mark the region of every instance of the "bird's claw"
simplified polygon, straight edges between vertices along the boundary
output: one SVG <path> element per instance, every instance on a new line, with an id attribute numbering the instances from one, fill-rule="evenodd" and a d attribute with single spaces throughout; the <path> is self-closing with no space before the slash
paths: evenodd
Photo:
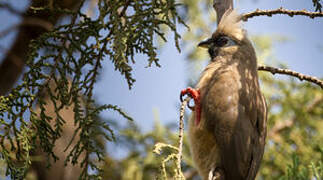
<path id="1" fill-rule="evenodd" d="M 195 105 L 191 106 L 190 103 L 192 101 L 189 101 L 187 105 L 187 107 L 193 111 L 194 111 L 195 107 Z"/>
<path id="2" fill-rule="evenodd" d="M 192 98 L 194 99 L 195 105 L 193 106 L 192 107 L 189 103 L 188 106 L 192 111 L 193 111 L 195 107 L 196 103 L 197 102 L 199 102 L 200 95 L 200 91 L 189 87 L 189 88 L 182 90 L 180 94 L 180 101 L 183 102 L 183 98 L 186 94 L 187 95 Z"/>
<path id="3" fill-rule="evenodd" d="M 183 101 L 183 96 L 187 95 L 192 98 L 194 99 L 194 106 L 190 106 L 188 102 L 188 105 L 187 105 L 193 112 L 194 110 L 196 115 L 195 120 L 195 124 L 198 125 L 200 121 L 201 117 L 201 103 L 200 105 L 201 99 L 200 91 L 198 88 L 197 90 L 189 87 L 189 88 L 182 90 L 180 94 L 180 99 L 182 103 Z"/>
<path id="4" fill-rule="evenodd" d="M 208 180 L 222 180 L 226 179 L 224 177 L 224 173 L 222 169 L 218 167 L 216 168 L 211 169 L 209 173 Z"/>

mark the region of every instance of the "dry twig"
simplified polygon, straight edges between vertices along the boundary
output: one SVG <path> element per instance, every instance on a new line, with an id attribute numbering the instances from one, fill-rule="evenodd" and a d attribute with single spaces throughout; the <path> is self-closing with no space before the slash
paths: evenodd
<path id="1" fill-rule="evenodd" d="M 179 130 L 179 138 L 178 149 L 177 160 L 176 165 L 179 172 L 177 173 L 181 176 L 184 177 L 184 175 L 182 173 L 181 169 L 182 151 L 183 142 L 184 128 L 184 118 L 185 108 L 190 100 L 191 100 L 191 97 L 186 97 L 182 103 L 181 105 L 180 112 Z"/>
<path id="2" fill-rule="evenodd" d="M 184 174 L 183 174 L 181 169 L 182 151 L 183 142 L 184 128 L 184 118 L 185 108 L 190 100 L 191 100 L 191 97 L 186 97 L 182 103 L 181 105 L 180 112 L 179 132 L 178 147 L 173 146 L 173 145 L 161 143 L 156 143 L 154 148 L 153 152 L 157 154 L 161 154 L 161 151 L 165 148 L 169 148 L 177 151 L 177 153 L 172 153 L 165 158 L 162 162 L 162 169 L 163 179 L 167 179 L 166 166 L 166 162 L 170 161 L 172 159 L 176 159 L 175 163 L 176 165 L 176 167 L 174 171 L 175 172 L 175 176 L 174 179 L 179 180 L 184 180 L 185 178 Z"/>
<path id="3" fill-rule="evenodd" d="M 281 7 L 282 8 L 280 8 L 273 10 L 260 10 L 258 9 L 252 12 L 244 14 L 241 19 L 244 21 L 246 21 L 250 18 L 252 18 L 256 16 L 267 16 L 271 17 L 272 15 L 283 14 L 289 15 L 291 17 L 295 16 L 293 15 L 298 15 L 307 16 L 313 19 L 313 18 L 318 17 L 323 17 L 323 12 L 309 12 L 305 10 L 288 10 Z"/>
<path id="4" fill-rule="evenodd" d="M 283 74 L 292 76 L 297 77 L 300 81 L 305 80 L 314 83 L 318 85 L 323 89 L 323 81 L 315 77 L 307 75 L 302 74 L 288 69 L 284 69 L 278 68 L 262 65 L 260 66 L 258 66 L 258 70 L 263 71 L 267 71 L 272 73 L 273 75 L 277 73 L 278 74 Z"/>

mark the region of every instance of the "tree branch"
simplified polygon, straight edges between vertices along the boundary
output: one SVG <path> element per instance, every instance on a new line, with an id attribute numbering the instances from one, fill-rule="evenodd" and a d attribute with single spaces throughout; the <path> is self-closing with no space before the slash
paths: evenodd
<path id="1" fill-rule="evenodd" d="M 302 81 L 305 80 L 314 83 L 318 85 L 323 89 L 323 81 L 315 77 L 307 75 L 302 74 L 288 69 L 284 69 L 278 68 L 262 65 L 260 66 L 258 66 L 258 70 L 261 71 L 266 71 L 271 72 L 274 76 L 277 72 L 277 74 L 283 74 L 292 76 L 296 77 L 300 80 Z"/>
<path id="2" fill-rule="evenodd" d="M 23 71 L 27 57 L 29 44 L 32 40 L 37 38 L 44 33 L 51 29 L 60 17 L 65 14 L 61 13 L 57 14 L 51 18 L 47 11 L 40 11 L 36 13 L 32 10 L 28 9 L 26 13 L 23 14 L 23 19 L 21 25 L 19 25 L 19 31 L 15 41 L 12 46 L 7 52 L 5 57 L 0 65 L 0 95 L 4 95 L 9 92 Z M 57 6 L 62 8 L 71 9 L 75 8 L 79 1 L 77 0 L 65 0 L 57 2 Z M 33 0 L 31 3 L 31 7 L 44 7 L 47 5 L 45 1 L 41 1 Z M 11 7 L 6 4 L 0 4 L 0 7 L 9 8 Z M 40 25 L 43 28 L 39 28 Z M 37 19 L 37 21 L 34 20 Z"/>
<path id="3" fill-rule="evenodd" d="M 181 167 L 182 153 L 183 140 L 184 132 L 184 118 L 185 108 L 190 100 L 191 100 L 191 97 L 186 97 L 182 103 L 180 110 L 180 114 L 179 129 L 179 135 L 178 150 L 176 166 L 177 166 L 178 174 L 179 176 L 183 176 L 178 178 L 180 178 L 180 179 L 185 176 L 182 173 Z"/>
<path id="4" fill-rule="evenodd" d="M 252 12 L 242 15 L 242 19 L 243 21 L 247 21 L 250 18 L 252 18 L 256 16 L 267 16 L 271 17 L 272 15 L 283 14 L 289 15 L 291 17 L 295 16 L 293 15 L 298 15 L 307 16 L 313 19 L 313 18 L 318 17 L 323 17 L 323 13 L 321 12 L 309 12 L 305 10 L 288 10 L 281 7 L 282 8 L 280 8 L 273 10 L 260 10 L 258 9 Z"/>
<path id="5" fill-rule="evenodd" d="M 53 28 L 53 24 L 39 18 L 27 17 L 26 17 L 23 22 L 12 26 L 6 29 L 1 32 L 0 33 L 0 38 L 2 38 L 4 37 L 15 30 L 21 27 L 22 26 L 35 26 L 39 28 L 42 28 L 47 31 L 51 31 Z"/>
<path id="6" fill-rule="evenodd" d="M 22 15 L 22 12 L 19 11 L 15 9 L 8 3 L 0 3 L 0 8 L 5 9 L 10 12 L 16 15 Z"/>

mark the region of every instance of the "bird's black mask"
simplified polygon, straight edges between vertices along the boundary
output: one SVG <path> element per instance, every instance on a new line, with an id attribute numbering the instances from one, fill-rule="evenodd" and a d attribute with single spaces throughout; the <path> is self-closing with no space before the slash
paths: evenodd
<path id="1" fill-rule="evenodd" d="M 211 59 L 213 59 L 218 55 L 218 51 L 219 51 L 218 47 L 214 46 L 212 46 L 208 48 L 208 52 L 210 56 Z"/>
<path id="2" fill-rule="evenodd" d="M 236 42 L 229 37 L 224 35 L 220 35 L 222 36 L 213 37 L 199 43 L 198 46 L 201 47 L 208 48 L 208 52 L 212 60 L 218 55 L 219 50 L 221 47 L 225 47 L 229 46 L 236 45 Z"/>

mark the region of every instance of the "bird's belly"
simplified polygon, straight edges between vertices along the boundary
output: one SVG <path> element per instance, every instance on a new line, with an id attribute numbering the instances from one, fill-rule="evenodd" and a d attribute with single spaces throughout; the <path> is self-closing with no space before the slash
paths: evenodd
<path id="1" fill-rule="evenodd" d="M 219 166 L 220 166 L 220 160 L 219 151 L 214 135 L 207 130 L 207 128 L 203 127 L 206 125 L 202 115 L 200 123 L 199 125 L 195 125 L 194 120 L 195 116 L 193 112 L 190 120 L 189 123 L 189 140 L 191 145 L 191 149 L 190 150 L 197 169 L 199 173 L 202 177 L 204 179 L 208 179 L 208 175 L 210 170 Z"/>

